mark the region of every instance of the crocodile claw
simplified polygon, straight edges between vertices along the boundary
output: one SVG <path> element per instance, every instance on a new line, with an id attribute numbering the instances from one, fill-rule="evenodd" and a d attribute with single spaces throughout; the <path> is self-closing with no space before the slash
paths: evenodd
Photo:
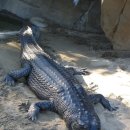
<path id="1" fill-rule="evenodd" d="M 81 74 L 84 75 L 89 75 L 91 73 L 87 71 L 87 68 L 83 68 L 82 70 L 81 68 Z"/>
<path id="2" fill-rule="evenodd" d="M 117 107 L 112 107 L 108 110 L 111 111 L 115 111 L 119 108 Z"/>
<path id="3" fill-rule="evenodd" d="M 77 69 L 77 70 L 76 74 L 81 75 L 89 75 L 91 73 L 86 69 L 88 68 L 81 68 Z"/>
<path id="4" fill-rule="evenodd" d="M 24 103 L 21 103 L 19 106 L 19 110 L 23 112 L 28 112 L 30 106 L 30 102 L 28 101 Z"/>
<path id="5" fill-rule="evenodd" d="M 39 112 L 39 108 L 34 104 L 32 104 L 29 109 L 27 114 L 27 118 L 33 121 L 36 121 L 37 120 L 37 116 Z"/>
<path id="6" fill-rule="evenodd" d="M 14 78 L 10 77 L 12 76 L 7 75 L 4 79 L 5 84 L 9 85 L 10 86 L 14 86 L 15 85 L 15 81 Z"/>
<path id="7" fill-rule="evenodd" d="M 30 119 L 32 121 L 36 121 L 37 119 L 37 118 L 34 112 L 28 112 L 27 116 L 29 120 Z"/>

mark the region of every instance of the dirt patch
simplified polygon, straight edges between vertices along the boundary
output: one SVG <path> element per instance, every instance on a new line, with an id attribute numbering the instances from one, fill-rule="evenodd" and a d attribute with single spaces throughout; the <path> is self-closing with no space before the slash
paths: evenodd
<path id="1" fill-rule="evenodd" d="M 95 106 L 98 115 L 101 121 L 102 126 L 102 130 L 129 130 L 130 128 L 130 96 L 129 91 L 130 93 L 130 58 L 126 58 L 106 59 L 101 58 L 97 52 L 91 51 L 87 51 L 89 50 L 85 45 L 75 44 L 75 39 L 57 35 L 55 34 L 45 34 L 43 38 L 41 43 L 40 43 L 42 47 L 46 47 L 46 51 L 53 55 L 62 63 L 66 65 L 72 65 L 82 67 L 87 67 L 91 73 L 89 76 L 77 77 L 86 89 L 89 89 L 95 92 L 100 93 L 107 97 L 110 101 L 113 106 L 117 106 L 120 108 L 115 112 L 110 112 L 106 110 L 99 104 Z M 39 115 L 38 121 L 34 122 L 29 121 L 26 117 L 26 112 L 18 110 L 21 103 L 25 103 L 29 101 L 30 103 L 38 101 L 37 97 L 33 94 L 23 82 L 24 81 L 20 81 L 14 87 L 6 86 L 0 83 L 0 129 L 3 130 L 62 130 L 67 130 L 64 122 L 57 114 L 50 112 L 45 112 Z M 15 69 L 20 67 L 20 54 L 19 45 L 17 41 L 10 40 L 12 41 L 0 41 L 0 67 L 2 68 L 0 71 L 0 79 L 2 80 L 5 74 L 11 70 Z M 86 88 L 86 82 L 88 85 Z"/>

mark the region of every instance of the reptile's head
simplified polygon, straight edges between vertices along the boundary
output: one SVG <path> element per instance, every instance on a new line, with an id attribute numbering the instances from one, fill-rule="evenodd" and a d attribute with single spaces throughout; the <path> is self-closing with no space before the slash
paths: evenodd
<path id="1" fill-rule="evenodd" d="M 33 35 L 33 31 L 32 30 L 29 26 L 26 26 L 22 28 L 20 32 L 21 35 L 24 36 L 29 35 L 27 36 L 32 35 Z"/>
<path id="2" fill-rule="evenodd" d="M 100 121 L 98 117 L 96 116 L 90 116 L 89 118 L 84 115 L 79 119 L 76 119 L 75 121 L 71 123 L 71 129 L 74 130 L 101 130 Z"/>
<path id="3" fill-rule="evenodd" d="M 33 32 L 31 28 L 32 27 L 26 26 L 24 26 L 20 31 L 20 42 L 22 47 L 23 47 L 28 44 L 33 44 L 34 43 L 33 38 Z"/>
<path id="4" fill-rule="evenodd" d="M 22 37 L 24 37 L 24 39 L 34 39 L 32 40 L 37 41 L 39 39 L 40 33 L 39 27 L 35 26 L 36 25 L 32 25 L 30 26 L 24 26 L 20 31 L 21 38 Z M 28 42 L 29 42 L 29 41 L 28 40 Z"/>

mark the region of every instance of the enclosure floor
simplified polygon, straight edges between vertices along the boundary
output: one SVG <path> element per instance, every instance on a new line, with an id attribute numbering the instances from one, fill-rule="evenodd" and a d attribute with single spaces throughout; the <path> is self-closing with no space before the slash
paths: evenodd
<path id="1" fill-rule="evenodd" d="M 73 38 L 62 36 L 55 34 L 46 34 L 42 36 L 40 45 L 51 55 L 63 64 L 68 65 L 82 67 L 87 67 L 91 74 L 86 76 L 79 76 L 77 77 L 86 89 L 92 92 L 100 93 L 107 97 L 112 105 L 120 108 L 114 112 L 110 112 L 106 110 L 99 104 L 95 106 L 96 111 L 99 116 L 100 120 L 101 120 L 102 130 L 130 130 L 130 70 L 130 58 L 126 58 L 120 59 L 122 58 L 112 59 L 105 59 L 101 58 L 101 55 L 96 52 L 89 49 L 85 44 L 81 44 L 80 40 Z M 13 87 L 6 86 L 1 83 L 0 88 L 0 130 L 67 130 L 64 122 L 57 114 L 50 112 L 44 112 L 40 114 L 37 122 L 32 122 L 25 118 L 26 112 L 19 110 L 19 104 L 24 103 L 28 101 L 32 103 L 38 100 L 32 92 L 28 89 L 27 85 L 23 84 L 24 80 L 21 80 Z M 4 75 L 11 70 L 15 69 L 20 67 L 20 51 L 19 46 L 17 41 L 14 40 L 0 41 L 0 77 L 2 81 Z"/>

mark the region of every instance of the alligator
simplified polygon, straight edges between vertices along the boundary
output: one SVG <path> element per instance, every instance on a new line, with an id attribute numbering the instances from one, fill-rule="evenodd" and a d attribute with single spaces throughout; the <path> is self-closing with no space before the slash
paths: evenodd
<path id="1" fill-rule="evenodd" d="M 6 84 L 10 85 L 14 85 L 15 83 L 19 78 L 26 77 L 28 85 L 32 91 L 36 94 L 39 99 L 43 100 L 43 101 L 32 103 L 29 108 L 28 113 L 28 118 L 34 121 L 37 119 L 38 113 L 42 111 L 43 110 L 47 110 L 52 111 L 57 113 L 64 119 L 69 130 L 99 130 L 101 129 L 101 125 L 100 120 L 94 109 L 93 103 L 94 104 L 100 103 L 102 104 L 104 108 L 108 109 L 109 111 L 113 111 L 117 109 L 116 107 L 112 107 L 109 102 L 103 95 L 99 94 L 88 94 L 76 78 L 75 75 L 82 74 L 87 74 L 87 70 L 83 68 L 82 69 L 70 67 L 66 67 L 62 65 L 58 62 L 51 58 L 38 44 L 35 39 L 35 35 L 33 35 L 37 32 L 34 32 L 33 28 L 32 28 L 28 26 L 24 26 L 21 30 L 19 35 L 21 46 L 21 63 L 23 67 L 21 69 L 12 71 L 7 74 L 5 78 L 5 80 Z"/>

